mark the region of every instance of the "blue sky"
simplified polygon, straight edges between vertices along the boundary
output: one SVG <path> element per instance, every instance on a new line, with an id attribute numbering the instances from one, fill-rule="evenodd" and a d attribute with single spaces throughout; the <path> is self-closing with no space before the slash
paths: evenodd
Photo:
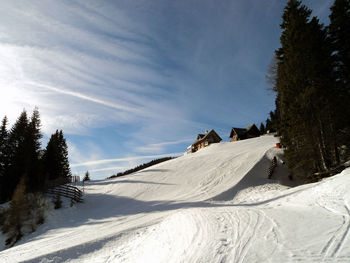
<path id="1" fill-rule="evenodd" d="M 56 129 L 63 129 L 68 142 L 72 173 L 82 175 L 88 169 L 93 179 L 101 179 L 139 164 L 162 156 L 179 155 L 195 140 L 197 134 L 214 128 L 223 139 L 227 142 L 231 126 L 244 127 L 252 123 L 260 124 L 274 107 L 274 94 L 269 91 L 265 76 L 274 51 L 279 45 L 281 15 L 287 1 L 275 0 L 234 0 L 228 1 L 188 0 L 92 1 L 88 0 L 64 1 L 37 0 L 25 1 L 2 0 L 0 6 L 0 117 L 7 115 L 12 125 L 23 109 L 31 112 L 37 105 L 41 114 L 44 147 L 49 137 Z M 323 23 L 328 23 L 329 8 L 333 0 L 309 0 L 304 2 Z"/>

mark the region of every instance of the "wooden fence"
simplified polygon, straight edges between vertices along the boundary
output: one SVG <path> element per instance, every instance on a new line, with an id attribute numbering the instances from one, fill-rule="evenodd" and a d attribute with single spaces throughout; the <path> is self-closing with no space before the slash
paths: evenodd
<path id="1" fill-rule="evenodd" d="M 273 158 L 271 162 L 271 164 L 268 170 L 268 179 L 271 179 L 275 169 L 277 166 L 277 160 L 276 156 L 274 157 Z"/>
<path id="2" fill-rule="evenodd" d="M 76 202 L 82 202 L 83 200 L 83 192 L 77 187 L 72 185 L 66 184 L 62 185 L 61 185 L 50 188 L 47 190 L 47 194 L 54 196 L 60 195 L 71 199 L 75 201 Z"/>

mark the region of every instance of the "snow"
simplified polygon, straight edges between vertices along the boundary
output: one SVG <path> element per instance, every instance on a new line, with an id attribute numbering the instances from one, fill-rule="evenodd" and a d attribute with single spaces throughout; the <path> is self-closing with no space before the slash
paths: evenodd
<path id="1" fill-rule="evenodd" d="M 195 153 L 183 156 L 148 168 L 131 175 L 114 179 L 88 182 L 85 187 L 84 203 L 71 207 L 67 205 L 59 210 L 50 210 L 45 223 L 34 233 L 26 237 L 15 246 L 0 252 L 0 262 L 202 262 L 350 262 L 350 245 L 349 241 L 350 217 L 349 205 L 350 201 L 350 167 L 340 174 L 317 183 L 292 187 L 300 182 L 290 181 L 284 164 L 281 150 L 273 148 L 278 139 L 272 136 L 261 137 L 238 142 L 213 144 Z M 274 155 L 278 157 L 278 166 L 271 180 L 267 179 L 267 171 Z"/>

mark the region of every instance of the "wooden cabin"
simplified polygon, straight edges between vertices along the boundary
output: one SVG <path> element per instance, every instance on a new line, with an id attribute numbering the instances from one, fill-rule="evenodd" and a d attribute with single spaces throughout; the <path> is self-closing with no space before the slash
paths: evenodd
<path id="1" fill-rule="evenodd" d="M 213 130 L 209 131 L 205 131 L 207 132 L 204 134 L 198 134 L 196 141 L 192 144 L 191 148 L 192 152 L 195 152 L 202 148 L 203 148 L 213 143 L 217 143 L 221 141 L 222 140 L 220 136 Z"/>
<path id="2" fill-rule="evenodd" d="M 248 126 L 245 128 L 232 128 L 230 134 L 231 142 L 257 137 L 261 136 L 260 135 L 260 132 L 258 128 L 257 128 L 255 124 L 251 124 L 253 125 Z"/>

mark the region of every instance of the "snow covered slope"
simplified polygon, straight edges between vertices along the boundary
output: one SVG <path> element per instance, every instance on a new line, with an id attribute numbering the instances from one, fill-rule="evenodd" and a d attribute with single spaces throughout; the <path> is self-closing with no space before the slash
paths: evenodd
<path id="1" fill-rule="evenodd" d="M 272 183 L 279 181 L 290 184 L 282 164 L 272 180 L 267 180 L 267 169 L 273 156 L 280 154 L 277 149 L 271 149 L 278 140 L 272 136 L 263 136 L 258 138 L 232 143 L 223 143 L 212 145 L 195 153 L 156 165 L 132 175 L 111 180 L 91 181 L 85 189 L 85 202 L 76 206 L 50 212 L 46 223 L 40 227 L 36 233 L 27 237 L 14 247 L 0 252 L 0 262 L 199 262 L 350 262 L 350 243 L 349 238 L 350 168 L 341 174 L 318 183 L 291 188 Z"/>

